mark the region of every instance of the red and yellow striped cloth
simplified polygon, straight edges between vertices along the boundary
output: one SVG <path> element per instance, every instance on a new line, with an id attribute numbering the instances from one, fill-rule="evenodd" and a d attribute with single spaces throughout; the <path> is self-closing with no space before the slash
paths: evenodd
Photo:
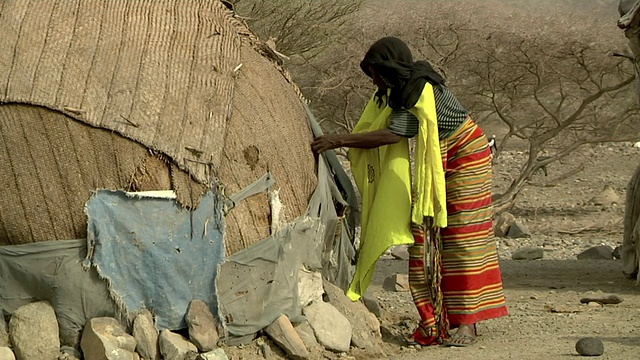
<path id="1" fill-rule="evenodd" d="M 425 273 L 424 255 L 425 247 L 437 248 L 431 244 L 425 244 L 423 226 L 412 226 L 415 243 L 410 249 L 409 280 L 413 297 L 422 320 L 414 335 L 414 340 L 421 343 L 429 342 L 429 338 L 437 334 L 446 335 L 448 325 L 474 324 L 480 321 L 508 315 L 502 284 L 502 279 L 494 237 L 492 217 L 492 179 L 491 154 L 484 132 L 469 118 L 460 129 L 440 143 L 445 174 L 448 223 L 433 240 L 442 242 L 437 247 L 441 250 L 430 253 L 432 263 L 439 267 L 439 289 L 433 289 L 433 281 Z M 433 293 L 441 297 L 442 306 L 434 306 L 431 300 Z"/>

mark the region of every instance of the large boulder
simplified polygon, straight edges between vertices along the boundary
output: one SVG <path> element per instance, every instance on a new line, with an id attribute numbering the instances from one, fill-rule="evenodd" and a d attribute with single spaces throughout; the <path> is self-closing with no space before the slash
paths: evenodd
<path id="1" fill-rule="evenodd" d="M 86 325 L 83 332 L 81 342 L 81 348 L 86 359 L 126 360 L 133 360 L 137 343 L 134 337 L 128 334 L 119 323 L 116 319 L 105 317 L 100 318 L 94 318 L 89 320 Z"/>
<path id="2" fill-rule="evenodd" d="M 160 352 L 164 359 L 169 360 L 185 360 L 193 355 L 198 353 L 197 347 L 179 334 L 174 333 L 168 330 L 164 330 L 160 333 L 159 340 Z"/>
<path id="3" fill-rule="evenodd" d="M 137 315 L 134 321 L 132 334 L 137 343 L 136 348 L 136 352 L 145 360 L 160 360 L 160 354 L 158 344 L 159 333 L 154 324 L 153 315 L 148 310 L 144 310 Z"/>
<path id="4" fill-rule="evenodd" d="M 59 331 L 58 324 L 54 310 L 50 303 L 46 301 L 41 301 L 22 306 L 13 312 L 9 325 L 9 332 L 12 345 L 17 359 L 20 360 L 50 360 L 57 357 L 60 349 Z"/>
<path id="5" fill-rule="evenodd" d="M 370 312 L 362 302 L 354 302 L 345 294 L 343 290 L 327 281 L 324 281 L 324 287 L 328 300 L 329 304 L 333 305 L 337 310 L 347 318 L 352 327 L 352 336 L 351 341 L 354 346 L 367 350 L 372 351 L 378 350 L 382 340 L 379 321 L 375 315 Z"/>
<path id="6" fill-rule="evenodd" d="M 303 309 L 303 311 L 319 343 L 327 349 L 338 352 L 348 352 L 350 348 L 352 333 L 352 327 L 347 318 L 343 315 L 332 305 L 328 303 L 320 301 L 321 302 L 315 302 Z"/>
<path id="7" fill-rule="evenodd" d="M 309 352 L 300 336 L 286 315 L 282 315 L 265 329 L 266 334 L 271 338 L 285 351 L 289 358 L 296 359 L 309 359 Z"/>
<path id="8" fill-rule="evenodd" d="M 207 304 L 200 300 L 193 300 L 189 305 L 185 319 L 188 326 L 189 338 L 201 352 L 207 352 L 216 348 L 217 343 L 219 336 L 217 327 L 217 323 Z"/>

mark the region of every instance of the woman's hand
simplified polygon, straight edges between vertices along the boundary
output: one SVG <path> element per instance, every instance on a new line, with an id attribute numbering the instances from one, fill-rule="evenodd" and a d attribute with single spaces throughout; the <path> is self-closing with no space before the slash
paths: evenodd
<path id="1" fill-rule="evenodd" d="M 311 145 L 312 150 L 316 153 L 321 153 L 325 151 L 334 149 L 342 146 L 342 136 L 338 134 L 326 134 L 328 135 L 323 135 L 315 138 Z"/>

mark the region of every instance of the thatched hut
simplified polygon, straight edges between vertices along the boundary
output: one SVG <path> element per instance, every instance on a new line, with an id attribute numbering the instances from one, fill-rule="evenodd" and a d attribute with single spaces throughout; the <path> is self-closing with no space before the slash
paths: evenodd
<path id="1" fill-rule="evenodd" d="M 301 95 L 269 47 L 260 42 L 223 2 L 215 0 L 189 1 L 150 1 L 54 0 L 50 1 L 5 1 L 0 3 L 0 99 L 0 244 L 6 247 L 97 237 L 87 227 L 88 202 L 100 189 L 132 193 L 156 190 L 171 190 L 179 207 L 186 212 L 197 209 L 208 193 L 224 204 L 224 219 L 212 229 L 221 233 L 225 254 L 217 254 L 216 261 L 229 263 L 233 256 L 272 236 L 308 213 L 309 200 L 317 189 L 316 161 L 308 146 L 312 136 Z M 229 203 L 233 196 L 265 176 L 276 181 L 267 191 L 255 191 Z M 320 246 L 324 263 L 336 264 L 337 250 L 345 247 L 331 241 Z M 119 299 L 112 286 L 118 286 L 111 274 L 99 274 L 108 280 L 111 294 L 121 311 L 127 299 Z M 5 312 L 20 305 L 0 292 Z M 93 314 L 88 309 L 70 322 L 79 323 Z M 75 257 L 84 257 L 87 250 L 74 245 Z M 321 228 L 333 233 L 337 226 L 334 220 L 327 229 L 326 220 Z M 0 268 L 16 264 L 0 256 Z M 328 202 L 341 201 L 339 193 L 329 194 Z M 11 283 L 15 292 L 19 281 L 14 278 Z"/>

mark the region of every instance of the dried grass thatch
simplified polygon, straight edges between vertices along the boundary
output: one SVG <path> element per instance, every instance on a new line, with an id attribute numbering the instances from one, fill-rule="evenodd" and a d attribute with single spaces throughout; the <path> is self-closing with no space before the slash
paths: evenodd
<path id="1" fill-rule="evenodd" d="M 264 56 L 268 51 L 220 1 L 152 1 L 50 0 L 0 2 L 0 74 L 0 161 L 4 170 L 0 178 L 0 245 L 83 237 L 87 233 L 83 207 L 93 189 L 103 188 L 133 190 L 175 189 L 183 206 L 195 206 L 205 190 L 221 185 L 229 195 L 248 185 L 268 171 L 274 175 L 284 204 L 286 218 L 291 219 L 301 214 L 315 185 L 314 160 L 308 145 L 311 137 L 298 91 L 275 61 Z M 266 195 L 257 195 L 239 204 L 227 217 L 227 253 L 234 253 L 269 235 L 270 211 Z"/>

